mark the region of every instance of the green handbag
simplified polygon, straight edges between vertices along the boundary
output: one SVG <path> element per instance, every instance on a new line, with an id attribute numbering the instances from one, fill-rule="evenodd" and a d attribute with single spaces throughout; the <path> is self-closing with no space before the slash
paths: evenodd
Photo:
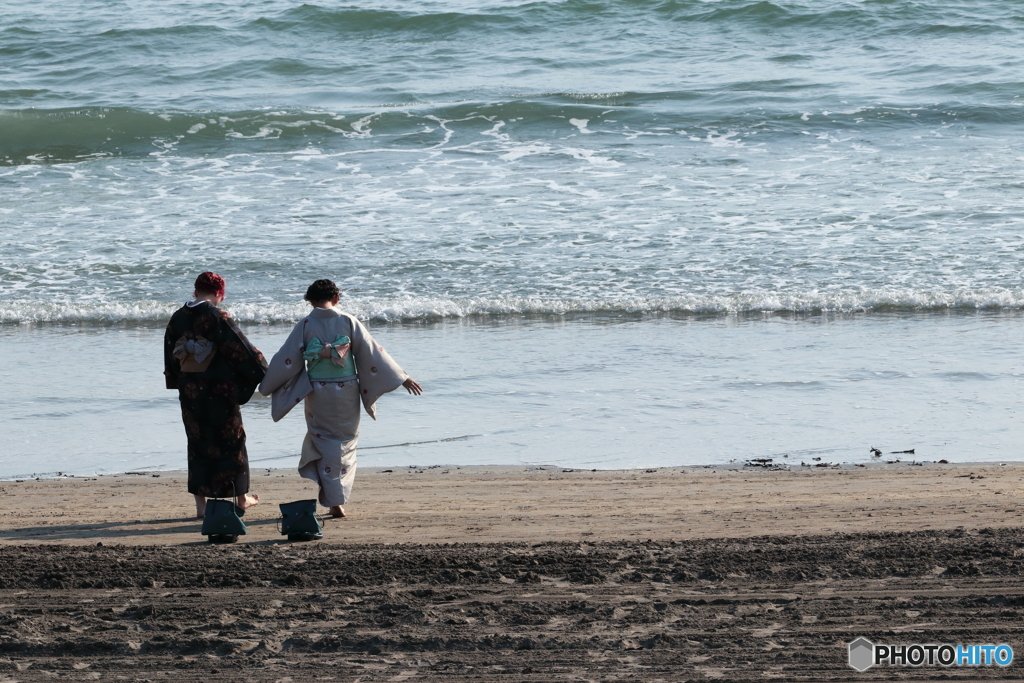
<path id="1" fill-rule="evenodd" d="M 279 505 L 282 515 L 280 526 L 281 535 L 287 535 L 290 541 L 300 541 L 318 540 L 323 538 L 323 526 L 320 518 L 316 511 L 318 502 L 314 499 L 297 501 L 289 503 L 283 503 Z"/>
<path id="2" fill-rule="evenodd" d="M 207 536 L 210 543 L 234 543 L 239 535 L 245 535 L 247 531 L 246 527 L 240 518 L 244 513 L 244 509 L 237 507 L 232 500 L 211 498 L 206 500 L 206 505 L 201 533 Z"/>

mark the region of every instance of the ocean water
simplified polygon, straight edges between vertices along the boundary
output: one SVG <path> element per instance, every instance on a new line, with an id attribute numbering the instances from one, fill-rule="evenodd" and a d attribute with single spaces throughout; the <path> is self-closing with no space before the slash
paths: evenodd
<path id="1" fill-rule="evenodd" d="M 980 315 L 897 315 L 748 319 L 726 316 L 695 320 L 620 318 L 555 321 L 513 318 L 374 326 L 374 335 L 424 383 L 427 393 L 415 398 L 400 390 L 378 402 L 378 421 L 363 419 L 360 456 L 362 466 L 499 465 L 554 465 L 589 469 L 734 464 L 761 457 L 789 466 L 887 461 L 1019 460 L 1019 410 L 1024 400 L 1024 366 L 1018 354 L 1022 316 Z M 183 468 L 185 440 L 175 393 L 164 389 L 158 361 L 162 330 L 142 327 L 48 326 L 0 329 L 0 379 L 8 389 L 0 399 L 6 427 L 0 469 L 8 478 Z M 305 430 L 300 410 L 273 424 L 268 399 L 253 398 L 243 409 L 252 467 L 293 467 Z M 89 361 L 71 382 L 64 367 L 38 360 L 46 348 L 81 349 Z M 251 339 L 263 349 L 277 348 L 290 331 L 283 326 L 251 325 Z M 10 369 L 31 366 L 32 373 Z M 884 454 L 874 459 L 870 447 Z"/>
<path id="2" fill-rule="evenodd" d="M 381 420 L 364 428 L 362 462 L 383 465 L 550 463 L 576 467 L 634 467 L 718 463 L 755 457 L 851 462 L 870 458 L 869 449 L 914 450 L 919 459 L 1016 460 L 1020 367 L 1015 354 L 1024 318 L 1022 120 L 1024 11 L 1012 3 L 943 1 L 773 2 L 690 0 L 362 2 L 344 4 L 81 1 L 56 5 L 12 0 L 0 22 L 0 376 L 9 390 L 0 395 L 0 476 L 183 466 L 185 442 L 173 394 L 161 389 L 159 327 L 189 294 L 196 273 L 211 268 L 228 278 L 228 307 L 267 354 L 307 308 L 300 298 L 310 280 L 330 276 L 345 290 L 341 306 L 367 320 L 428 394 L 383 398 Z M 299 448 L 301 417 L 272 426 L 264 402 L 255 399 L 245 412 L 252 462 L 286 467 Z"/>

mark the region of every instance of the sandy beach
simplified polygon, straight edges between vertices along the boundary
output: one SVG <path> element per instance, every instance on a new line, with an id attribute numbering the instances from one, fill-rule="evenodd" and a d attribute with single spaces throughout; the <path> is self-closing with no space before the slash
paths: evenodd
<path id="1" fill-rule="evenodd" d="M 780 470 L 734 467 L 599 471 L 512 467 L 361 470 L 347 519 L 326 521 L 326 538 L 319 543 L 289 543 L 276 532 L 276 503 L 310 496 L 311 490 L 291 471 L 253 470 L 253 488 L 264 501 L 244 516 L 250 532 L 232 547 L 204 543 L 181 473 L 0 482 L 0 681 L 56 680 L 283 681 L 325 680 L 524 681 L 579 680 L 747 680 L 1016 679 L 1018 666 L 852 670 L 846 663 L 846 643 L 861 635 L 879 642 L 1020 643 L 1022 593 L 1021 464 L 901 464 Z"/>
<path id="2" fill-rule="evenodd" d="M 821 534 L 1021 526 L 1024 513 L 1024 464 L 962 465 L 896 463 L 865 467 L 798 467 L 785 471 L 736 466 L 607 471 L 570 470 L 554 467 L 445 467 L 360 470 L 346 520 L 328 520 L 324 544 L 377 543 L 503 543 L 507 542 L 675 540 Z M 0 482 L 0 544 L 110 542 L 127 545 L 179 545 L 202 541 L 183 473 L 166 473 Z M 281 541 L 275 525 L 278 503 L 315 497 L 315 487 L 291 470 L 252 470 L 252 488 L 264 501 L 244 516 L 249 529 L 244 543 Z"/>

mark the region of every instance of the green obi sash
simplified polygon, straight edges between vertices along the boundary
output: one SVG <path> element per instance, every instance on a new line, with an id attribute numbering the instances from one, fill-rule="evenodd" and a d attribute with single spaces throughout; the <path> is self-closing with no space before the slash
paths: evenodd
<path id="1" fill-rule="evenodd" d="M 337 335 L 333 343 L 323 344 L 317 337 L 313 337 L 307 344 L 302 357 L 306 361 L 308 377 L 312 380 L 320 380 L 337 379 L 354 376 L 356 372 L 354 360 L 351 350 L 351 339 L 347 336 Z"/>

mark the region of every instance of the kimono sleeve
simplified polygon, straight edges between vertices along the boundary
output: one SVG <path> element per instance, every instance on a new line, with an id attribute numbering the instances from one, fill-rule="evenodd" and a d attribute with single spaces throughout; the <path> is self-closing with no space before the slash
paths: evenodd
<path id="1" fill-rule="evenodd" d="M 372 418 L 376 420 L 375 403 L 381 396 L 398 388 L 409 377 L 405 372 L 376 341 L 359 321 L 353 317 L 349 316 L 352 332 L 352 347 L 355 358 L 362 402 L 367 413 Z"/>
<path id="2" fill-rule="evenodd" d="M 165 385 L 167 389 L 177 389 L 180 372 L 180 364 L 177 359 L 173 356 L 173 350 L 177 338 L 174 332 L 174 320 L 168 323 L 164 337 L 164 365 Z"/>
<path id="3" fill-rule="evenodd" d="M 292 332 L 272 359 L 266 374 L 258 390 L 265 396 L 272 395 L 272 418 L 275 423 L 279 421 L 312 390 L 302 357 L 304 341 L 303 336 L 304 320 L 296 325 Z"/>
<path id="4" fill-rule="evenodd" d="M 268 366 L 263 354 L 250 342 L 233 319 L 225 312 L 221 312 L 221 335 L 220 352 L 224 354 L 231 364 L 238 388 L 238 398 L 239 404 L 247 403 L 266 374 Z"/>

